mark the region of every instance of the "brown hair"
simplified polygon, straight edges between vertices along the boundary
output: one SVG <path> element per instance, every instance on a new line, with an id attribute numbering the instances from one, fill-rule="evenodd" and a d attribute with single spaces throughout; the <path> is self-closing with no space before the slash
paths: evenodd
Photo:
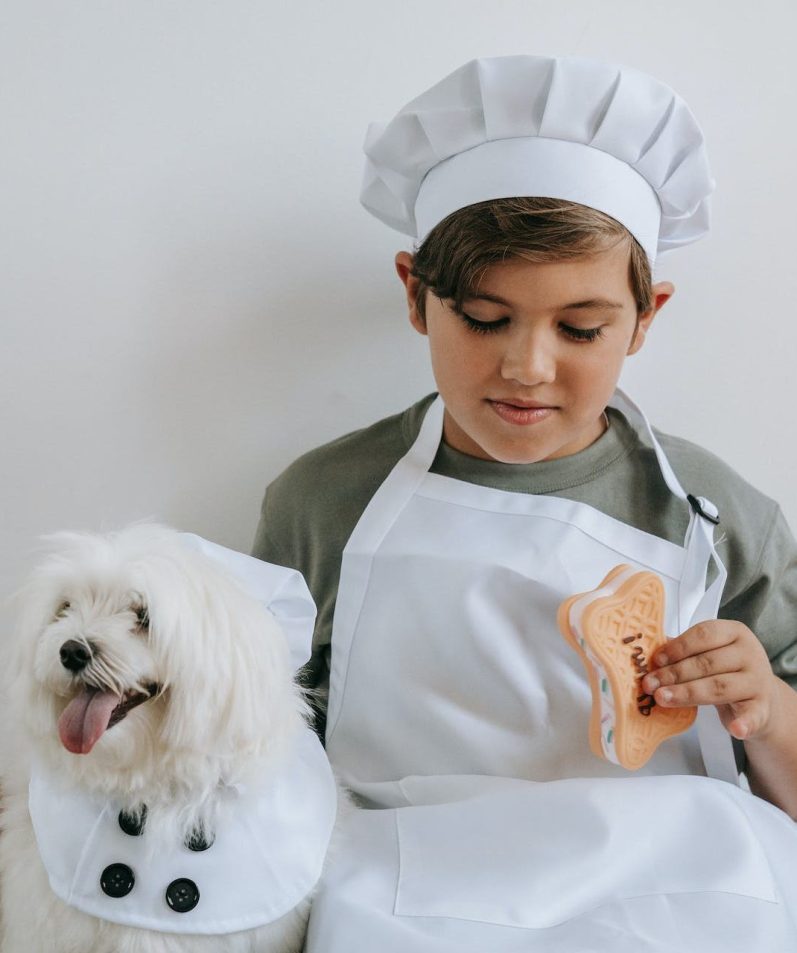
<path id="1" fill-rule="evenodd" d="M 564 200 L 536 197 L 518 197 L 485 201 L 459 209 L 438 223 L 415 250 L 411 274 L 420 280 L 417 305 L 421 318 L 425 320 L 425 291 L 430 290 L 440 299 L 453 299 L 455 308 L 460 311 L 465 299 L 476 292 L 483 274 L 490 266 L 510 258 L 519 258 L 534 262 L 544 262 L 575 258 L 603 251 L 626 241 L 630 247 L 629 280 L 639 316 L 653 305 L 651 270 L 646 254 L 638 242 L 624 226 L 606 214 L 589 207 Z"/>

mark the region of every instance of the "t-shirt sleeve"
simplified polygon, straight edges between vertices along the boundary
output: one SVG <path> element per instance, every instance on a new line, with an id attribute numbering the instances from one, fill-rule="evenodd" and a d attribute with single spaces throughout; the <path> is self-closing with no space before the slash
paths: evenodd
<path id="1" fill-rule="evenodd" d="M 307 561 L 306 527 L 299 526 L 301 509 L 295 502 L 306 489 L 301 473 L 295 481 L 290 475 L 283 474 L 266 488 L 261 506 L 259 518 L 251 550 L 252 555 L 262 560 L 298 570 L 310 585 L 313 580 L 312 568 Z M 323 737 L 323 719 L 326 706 L 326 687 L 325 680 L 326 668 L 325 647 L 319 644 L 317 619 L 310 658 L 296 674 L 296 682 L 301 685 L 312 708 L 317 732 Z M 313 595 L 318 608 L 319 597 L 317 590 Z"/>
<path id="2" fill-rule="evenodd" d="M 759 556 L 749 580 L 742 590 L 721 607 L 721 617 L 743 622 L 756 634 L 766 649 L 775 673 L 797 690 L 797 543 L 779 506 L 775 505 L 770 523 L 764 534 Z"/>
<path id="3" fill-rule="evenodd" d="M 272 487 L 268 487 L 265 492 L 261 506 L 259 518 L 251 551 L 252 555 L 266 562 L 297 568 L 293 563 L 291 555 L 287 551 L 285 541 L 274 531 L 278 529 L 277 521 L 271 517 L 270 497 L 269 492 Z"/>

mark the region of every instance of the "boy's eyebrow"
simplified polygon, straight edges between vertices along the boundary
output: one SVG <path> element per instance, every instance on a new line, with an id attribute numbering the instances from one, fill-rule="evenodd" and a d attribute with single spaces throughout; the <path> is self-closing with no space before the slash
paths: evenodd
<path id="1" fill-rule="evenodd" d="M 604 298 L 592 298 L 580 301 L 574 302 L 562 306 L 557 310 L 591 309 L 606 310 L 623 309 L 622 303 L 614 302 Z M 469 296 L 464 300 L 486 300 L 500 304 L 509 307 L 513 307 L 512 303 L 507 301 L 499 296 L 487 293 L 483 293 L 477 295 Z"/>

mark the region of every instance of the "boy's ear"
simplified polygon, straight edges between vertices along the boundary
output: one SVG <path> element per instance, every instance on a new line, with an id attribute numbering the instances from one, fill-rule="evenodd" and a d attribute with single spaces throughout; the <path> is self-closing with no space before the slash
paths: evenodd
<path id="1" fill-rule="evenodd" d="M 675 293 L 675 287 L 671 282 L 663 281 L 652 286 L 653 304 L 648 310 L 639 316 L 635 333 L 627 352 L 629 356 L 635 354 L 642 348 L 648 331 L 657 313 Z"/>
<path id="2" fill-rule="evenodd" d="M 427 335 L 426 324 L 417 306 L 420 282 L 419 278 L 413 276 L 411 272 L 413 257 L 408 251 L 401 251 L 396 254 L 395 263 L 396 271 L 406 290 L 410 321 L 414 328 L 422 334 Z"/>

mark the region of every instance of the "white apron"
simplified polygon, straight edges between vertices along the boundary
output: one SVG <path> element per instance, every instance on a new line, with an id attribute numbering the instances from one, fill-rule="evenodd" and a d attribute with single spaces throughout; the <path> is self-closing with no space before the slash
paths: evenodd
<path id="1" fill-rule="evenodd" d="M 477 486 L 428 472 L 442 437 L 443 406 L 439 397 L 429 409 L 416 442 L 372 498 L 345 548 L 334 624 L 326 750 L 341 780 L 375 809 L 354 812 L 314 902 L 306 950 L 310 953 L 453 953 L 457 951 L 588 951 L 792 951 L 797 949 L 797 832 L 786 814 L 739 788 L 731 743 L 712 706 L 702 707 L 695 728 L 662 744 L 644 768 L 634 774 L 592 755 L 588 741 L 591 695 L 581 661 L 557 630 L 557 607 L 567 596 L 592 589 L 620 562 L 657 572 L 664 582 L 667 600 L 665 630 L 674 636 L 700 620 L 716 617 L 726 573 L 713 548 L 716 509 L 706 500 L 688 499 L 641 412 L 618 390 L 612 402 L 656 453 L 667 486 L 692 512 L 684 546 L 679 546 L 611 518 L 586 504 Z"/>

